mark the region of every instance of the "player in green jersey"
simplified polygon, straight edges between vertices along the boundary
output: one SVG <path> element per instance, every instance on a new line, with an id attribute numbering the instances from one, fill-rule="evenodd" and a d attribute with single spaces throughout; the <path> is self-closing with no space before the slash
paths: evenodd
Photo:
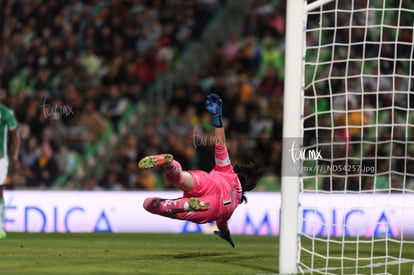
<path id="1" fill-rule="evenodd" d="M 19 135 L 17 129 L 17 122 L 13 111 L 4 105 L 0 104 L 0 239 L 6 237 L 6 233 L 4 229 L 4 214 L 5 204 L 3 194 L 3 186 L 5 182 L 7 176 L 9 164 L 9 159 L 12 168 L 15 169 L 19 166 L 18 155 L 20 143 Z M 8 148 L 11 150 L 9 155 Z"/>

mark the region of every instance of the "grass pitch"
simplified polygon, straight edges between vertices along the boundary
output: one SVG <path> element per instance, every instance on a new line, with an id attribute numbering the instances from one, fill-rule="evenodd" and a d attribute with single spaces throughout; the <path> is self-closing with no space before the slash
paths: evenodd
<path id="1" fill-rule="evenodd" d="M 150 275 L 167 274 L 224 274 L 273 274 L 277 272 L 278 262 L 278 238 L 269 236 L 232 236 L 237 248 L 232 248 L 228 243 L 213 235 L 191 234 L 116 234 L 112 233 L 86 234 L 51 234 L 29 233 L 9 233 L 7 239 L 0 239 L 0 274 L 146 274 Z"/>
<path id="2" fill-rule="evenodd" d="M 157 275 L 161 274 L 199 275 L 212 274 L 216 275 L 251 274 L 278 274 L 278 238 L 271 236 L 232 236 L 237 248 L 232 248 L 228 243 L 213 235 L 193 234 L 117 234 L 113 233 L 81 234 L 50 234 L 28 233 L 9 233 L 7 239 L 0 239 L 0 274 L 140 274 Z M 313 242 L 303 238 L 302 245 L 308 248 L 314 246 L 316 253 L 308 254 L 302 251 L 302 262 L 320 271 L 316 274 L 414 274 L 414 263 L 410 260 L 414 259 L 414 240 L 408 242 L 400 255 L 400 244 L 391 242 L 385 242 L 378 241 L 373 244 L 363 240 L 357 241 L 348 238 L 346 247 L 340 242 L 330 242 L 329 254 L 326 254 L 327 243 L 321 239 Z M 327 261 L 322 255 L 329 255 L 329 266 L 346 266 L 345 271 L 326 269 Z M 387 251 L 394 259 L 385 259 L 389 264 L 385 266 L 383 256 Z M 409 263 L 391 263 L 399 258 L 408 259 Z M 375 267 L 363 267 L 371 262 Z M 345 255 L 340 259 L 335 257 L 340 255 Z"/>

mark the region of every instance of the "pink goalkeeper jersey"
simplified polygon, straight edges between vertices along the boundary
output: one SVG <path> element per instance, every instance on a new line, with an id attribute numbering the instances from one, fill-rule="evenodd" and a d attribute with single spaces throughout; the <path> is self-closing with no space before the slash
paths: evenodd
<path id="1" fill-rule="evenodd" d="M 234 171 L 228 155 L 227 149 L 225 144 L 220 144 L 215 146 L 215 167 L 208 173 L 201 170 L 194 170 L 188 171 L 192 174 L 194 181 L 194 187 L 192 191 L 184 192 L 184 197 L 198 197 L 201 201 L 210 202 L 210 208 L 208 211 L 196 212 L 189 212 L 179 213 L 177 218 L 188 220 L 198 223 L 204 223 L 216 221 L 218 226 L 225 225 L 230 218 L 232 214 L 239 204 L 242 194 L 242 189 L 237 175 Z"/>

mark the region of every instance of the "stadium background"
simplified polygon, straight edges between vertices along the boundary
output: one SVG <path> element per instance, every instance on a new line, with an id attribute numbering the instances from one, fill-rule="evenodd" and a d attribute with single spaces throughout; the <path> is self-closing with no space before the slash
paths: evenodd
<path id="1" fill-rule="evenodd" d="M 80 0 L 6 0 L 0 2 L 0 101 L 14 109 L 20 125 L 21 141 L 21 170 L 9 176 L 6 183 L 6 200 L 6 230 L 11 233 L 2 244 L 4 264 L 26 274 L 28 265 L 38 272 L 85 266 L 85 258 L 101 258 L 102 262 L 94 262 L 88 267 L 119 273 L 120 269 L 142 270 L 142 259 L 149 259 L 148 270 L 166 263 L 165 274 L 180 267 L 192 271 L 204 260 L 211 263 L 212 270 L 235 270 L 233 274 L 241 274 L 245 271 L 275 272 L 279 225 L 282 135 L 284 63 L 285 1 L 249 0 L 132 0 L 128 1 Z M 249 194 L 249 204 L 240 206 L 231 221 L 231 230 L 241 248 L 227 255 L 218 253 L 224 244 L 209 241 L 214 237 L 194 234 L 179 235 L 179 240 L 172 234 L 160 236 L 153 232 L 182 233 L 212 233 L 213 224 L 199 225 L 170 220 L 145 213 L 139 201 L 152 194 L 180 195 L 162 183 L 160 170 L 139 171 L 135 164 L 144 155 L 161 152 L 172 152 L 185 169 L 211 169 L 213 164 L 210 116 L 204 110 L 205 96 L 212 91 L 218 93 L 225 101 L 224 116 L 230 155 L 235 158 L 239 152 L 258 151 L 263 153 L 267 172 L 254 194 Z M 344 231 L 333 228 L 337 237 L 359 234 L 362 225 L 366 236 L 398 235 L 399 224 L 393 220 L 400 212 L 388 216 L 388 207 L 379 207 L 375 213 L 361 209 L 344 209 L 338 204 L 326 211 L 309 211 L 313 203 L 303 204 L 303 215 L 315 223 L 301 226 L 304 233 L 311 234 L 317 227 L 321 236 L 330 230 L 324 223 L 345 217 Z M 386 189 L 397 186 L 402 180 L 388 174 L 373 175 L 382 186 L 364 183 L 353 188 Z M 83 235 L 59 234 L 48 236 L 15 232 L 137 232 L 152 232 L 147 235 L 114 234 L 110 236 L 98 234 Z M 55 253 L 68 244 L 58 242 L 55 238 L 73 238 L 83 242 L 72 251 L 70 245 L 67 253 Z M 367 97 L 366 103 L 387 108 L 391 99 L 385 95 L 376 102 Z M 317 102 L 318 111 L 341 106 L 331 106 L 327 100 L 322 99 Z M 379 122 L 386 124 L 394 123 L 391 113 L 383 113 Z M 100 250 L 85 246 L 84 240 L 90 244 L 93 238 L 99 238 Z M 305 113 L 313 112 L 317 106 L 305 101 Z M 393 49 L 384 46 L 383 57 L 392 57 Z M 126 238 L 115 252 L 114 238 Z M 124 265 L 126 247 L 130 247 L 133 252 Z M 408 107 L 402 98 L 397 98 L 395 106 Z M 405 187 L 413 188 L 414 180 L 407 177 Z M 399 162 L 393 162 L 390 168 L 395 171 L 402 167 Z M 392 80 L 383 78 L 381 84 L 388 88 Z M 386 62 L 380 68 L 389 73 L 390 64 Z M 183 243 L 191 244 L 186 253 L 181 250 Z M 405 91 L 407 82 L 402 81 L 397 84 Z M 404 33 L 404 40 L 411 41 L 411 33 Z M 351 86 L 354 91 L 361 89 L 355 81 Z M 161 243 L 157 249 L 146 243 Z M 315 121 L 308 120 L 305 125 L 310 128 Z M 407 49 L 399 49 L 398 54 L 407 54 Z M 389 129 L 383 127 L 380 133 L 386 135 Z M 414 227 L 410 225 L 407 232 L 414 234 Z M 385 145 L 380 151 L 389 156 Z M 346 74 L 345 70 L 337 70 L 338 75 Z M 380 225 L 385 221 L 390 223 L 386 228 Z M 353 47 L 352 54 L 358 54 L 359 50 Z M 204 242 L 203 253 L 198 244 Z M 396 113 L 397 120 L 405 114 Z M 270 235 L 264 237 L 239 235 Z M 394 35 L 385 31 L 386 37 Z M 187 258 L 196 262 L 188 264 Z M 144 256 L 137 257 L 137 250 Z M 393 199 L 399 201 L 398 193 Z M 234 269 L 241 266 L 247 270 Z"/>
<path id="2" fill-rule="evenodd" d="M 279 191 L 283 101 L 284 37 L 285 1 L 222 1 L 218 0 L 126 1 L 1 1 L 0 14 L 0 101 L 14 109 L 20 125 L 21 141 L 20 160 L 23 168 L 8 177 L 6 189 L 123 190 L 169 190 L 162 182 L 159 171 L 137 171 L 136 162 L 144 155 L 170 151 L 182 164 L 184 169 L 211 169 L 213 164 L 213 150 L 206 137 L 212 130 L 209 116 L 204 107 L 205 96 L 213 90 L 223 98 L 225 123 L 230 153 L 234 158 L 240 152 L 255 150 L 263 153 L 266 167 L 266 174 L 257 191 Z"/>

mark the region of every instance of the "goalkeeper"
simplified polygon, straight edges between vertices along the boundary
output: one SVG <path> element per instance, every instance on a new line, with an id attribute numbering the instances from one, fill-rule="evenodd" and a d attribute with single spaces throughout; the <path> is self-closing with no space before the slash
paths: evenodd
<path id="1" fill-rule="evenodd" d="M 222 100 L 215 94 L 211 94 L 207 97 L 206 104 L 206 108 L 212 115 L 212 120 L 215 127 L 214 133 L 216 142 L 215 147 L 215 166 L 209 173 L 201 170 L 182 171 L 180 163 L 174 160 L 172 154 L 163 154 L 144 157 L 138 164 L 139 169 L 147 169 L 155 167 L 163 167 L 164 171 L 165 179 L 170 183 L 183 191 L 183 197 L 176 199 L 167 199 L 154 197 L 145 199 L 143 206 L 148 211 L 155 214 L 175 219 L 186 220 L 200 224 L 215 221 L 219 230 L 213 232 L 234 246 L 228 226 L 228 221 L 239 204 L 246 202 L 245 192 L 254 189 L 263 174 L 263 165 L 260 157 L 247 159 L 248 161 L 239 163 L 234 166 L 231 164 L 225 142 L 225 135 L 222 122 Z"/>

